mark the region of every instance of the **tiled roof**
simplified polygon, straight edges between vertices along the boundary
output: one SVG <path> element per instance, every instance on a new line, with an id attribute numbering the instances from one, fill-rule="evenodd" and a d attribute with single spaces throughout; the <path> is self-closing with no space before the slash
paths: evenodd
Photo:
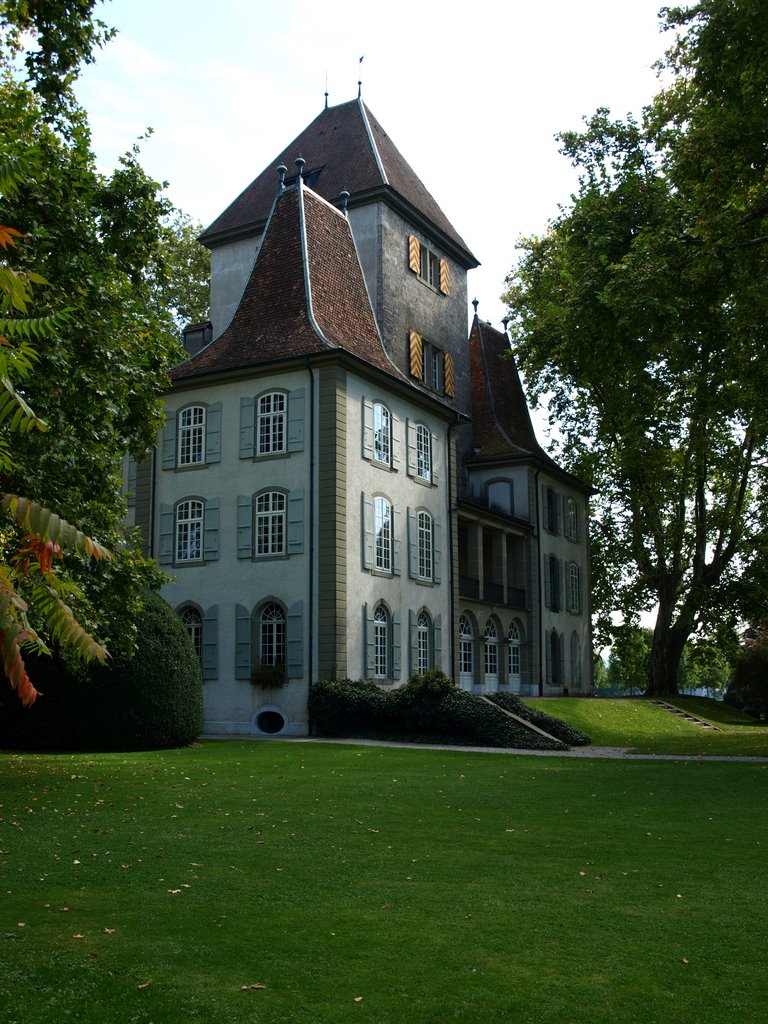
<path id="1" fill-rule="evenodd" d="M 562 472 L 538 443 L 533 428 L 527 404 L 507 335 L 484 323 L 475 314 L 469 338 L 472 399 L 473 444 L 475 451 L 474 462 L 529 458 Z"/>
<path id="2" fill-rule="evenodd" d="M 263 241 L 234 317 L 224 332 L 204 349 L 171 371 L 172 381 L 179 382 L 203 375 L 246 368 L 270 361 L 341 349 L 400 379 L 405 379 L 386 355 L 376 325 L 347 218 L 305 186 L 292 185 L 279 196 L 267 226 Z"/>
<path id="3" fill-rule="evenodd" d="M 460 251 L 467 266 L 477 266 L 477 261 L 431 195 L 360 98 L 322 111 L 269 165 L 200 236 L 202 243 L 212 246 L 229 238 L 258 232 L 269 214 L 275 190 L 276 168 L 282 164 L 289 168 L 289 175 L 294 173 L 294 160 L 300 156 L 305 160 L 305 179 L 315 192 L 332 203 L 337 202 L 340 193 L 345 190 L 350 193 L 350 206 L 378 194 L 386 201 L 402 200 L 420 214 Z"/>

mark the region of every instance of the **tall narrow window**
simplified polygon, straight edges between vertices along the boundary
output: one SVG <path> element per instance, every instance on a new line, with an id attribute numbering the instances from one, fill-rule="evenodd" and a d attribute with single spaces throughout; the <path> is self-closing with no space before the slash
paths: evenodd
<path id="1" fill-rule="evenodd" d="M 417 671 L 422 674 L 428 671 L 430 667 L 430 622 L 429 617 L 425 612 L 421 612 L 418 617 L 417 624 Z"/>
<path id="2" fill-rule="evenodd" d="M 575 613 L 580 612 L 580 571 L 577 563 L 569 563 L 568 568 L 568 611 Z"/>
<path id="3" fill-rule="evenodd" d="M 392 572 L 392 506 L 386 498 L 376 497 L 374 501 L 375 557 L 375 569 L 384 572 Z"/>
<path id="4" fill-rule="evenodd" d="M 286 397 L 284 393 L 275 392 L 260 397 L 258 405 L 258 455 L 276 454 L 285 452 L 286 438 Z"/>
<path id="5" fill-rule="evenodd" d="M 182 622 L 191 642 L 199 661 L 202 662 L 203 627 L 202 615 L 199 610 L 192 606 L 188 605 L 183 608 L 179 614 Z"/>
<path id="6" fill-rule="evenodd" d="M 285 663 L 286 649 L 286 623 L 285 612 L 278 604 L 269 604 L 262 610 L 259 621 L 259 656 L 261 665 L 276 665 Z"/>
<path id="7" fill-rule="evenodd" d="M 391 465 L 391 415 L 388 409 L 380 403 L 376 403 L 373 408 L 374 454 L 374 460 L 387 466 Z"/>
<path id="8" fill-rule="evenodd" d="M 513 622 L 510 627 L 507 637 L 508 643 L 508 673 L 509 681 L 515 691 L 518 692 L 519 688 L 521 672 L 521 663 L 520 632 L 517 624 Z"/>
<path id="9" fill-rule="evenodd" d="M 192 406 L 182 410 L 179 415 L 178 444 L 178 466 L 197 465 L 204 463 L 205 449 L 205 408 L 201 406 Z"/>
<path id="10" fill-rule="evenodd" d="M 421 479 L 427 481 L 431 481 L 432 471 L 431 434 L 425 425 L 420 424 L 416 426 L 416 444 L 417 476 Z"/>
<path id="11" fill-rule="evenodd" d="M 180 503 L 176 508 L 175 560 L 179 562 L 202 560 L 203 512 L 203 502 L 198 500 L 188 500 Z"/>
<path id="12" fill-rule="evenodd" d="M 565 529 L 564 530 L 566 537 L 572 540 L 578 540 L 578 507 L 575 499 L 568 497 L 566 504 Z"/>
<path id="13" fill-rule="evenodd" d="M 461 615 L 459 622 L 459 680 L 462 685 L 469 685 L 473 683 L 474 679 L 473 634 L 472 626 L 467 616 Z"/>
<path id="14" fill-rule="evenodd" d="M 424 580 L 432 580 L 433 576 L 433 527 L 432 518 L 429 513 L 420 511 L 417 518 L 418 542 L 418 578 Z"/>
<path id="15" fill-rule="evenodd" d="M 488 620 L 484 632 L 484 669 L 486 677 L 498 678 L 498 634 L 496 626 L 493 620 Z"/>
<path id="16" fill-rule="evenodd" d="M 270 555 L 281 555 L 285 553 L 286 496 L 279 492 L 269 492 L 257 496 L 255 516 L 256 528 L 256 554 L 261 556 Z"/>
<path id="17" fill-rule="evenodd" d="M 385 608 L 379 604 L 374 613 L 374 677 L 379 678 L 386 678 L 388 674 L 389 662 L 388 656 L 389 640 L 389 617 Z"/>

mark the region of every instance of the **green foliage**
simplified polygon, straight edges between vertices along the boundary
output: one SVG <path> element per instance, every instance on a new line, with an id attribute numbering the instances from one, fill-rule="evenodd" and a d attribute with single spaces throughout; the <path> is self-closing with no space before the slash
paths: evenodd
<path id="1" fill-rule="evenodd" d="M 745 642 L 734 668 L 732 683 L 732 691 L 747 708 L 763 715 L 768 721 L 768 632 L 762 627 L 754 637 Z"/>
<path id="2" fill-rule="evenodd" d="M 456 688 L 454 681 L 447 677 L 443 671 L 438 669 L 431 669 L 422 674 L 416 672 L 412 673 L 405 688 L 412 694 L 436 697 L 453 693 Z"/>
<path id="3" fill-rule="evenodd" d="M 168 604 L 156 592 L 146 592 L 137 625 L 140 639 L 135 655 L 128 657 L 118 655 L 107 665 L 73 666 L 56 653 L 47 658 L 31 657 L 29 670 L 45 697 L 24 711 L 7 688 L 2 693 L 0 711 L 0 744 L 18 749 L 81 750 L 143 749 L 180 746 L 195 741 L 203 726 L 201 673 L 199 663 L 183 625 Z"/>
<path id="4" fill-rule="evenodd" d="M 605 109 L 586 119 L 586 130 L 562 135 L 563 152 L 581 171 L 578 193 L 542 237 L 525 240 L 519 264 L 507 283 L 518 357 L 534 397 L 549 395 L 550 410 L 563 432 L 562 457 L 568 467 L 594 486 L 593 595 L 600 643 L 611 642 L 616 611 L 629 624 L 641 610 L 659 606 L 648 669 L 649 692 L 676 693 L 680 660 L 689 636 L 727 634 L 767 591 L 768 495 L 764 468 L 768 447 L 768 363 L 763 357 L 765 324 L 768 319 L 768 149 L 764 104 L 768 83 L 768 6 L 755 0 L 704 0 L 689 9 L 667 11 L 667 26 L 681 32 L 663 64 L 676 77 L 637 120 L 613 121 Z"/>
<path id="5" fill-rule="evenodd" d="M 310 690 L 308 708 L 311 722 L 321 735 L 359 737 L 530 749 L 565 749 L 565 743 L 550 741 L 500 714 L 481 699 L 455 687 L 441 674 L 417 676 L 403 688 L 384 690 L 370 681 L 320 681 Z"/>
<path id="6" fill-rule="evenodd" d="M 643 693 L 647 683 L 653 634 L 651 629 L 625 623 L 616 630 L 613 645 L 609 656 L 608 671 L 608 680 L 613 690 L 630 694 Z"/>

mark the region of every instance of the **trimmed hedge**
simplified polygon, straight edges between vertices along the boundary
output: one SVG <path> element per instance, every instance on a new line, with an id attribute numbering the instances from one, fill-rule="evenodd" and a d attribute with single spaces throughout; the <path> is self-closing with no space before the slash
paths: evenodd
<path id="1" fill-rule="evenodd" d="M 487 695 L 489 699 L 505 710 L 509 711 L 539 727 L 569 746 L 589 745 L 592 741 L 590 737 L 561 720 L 536 709 L 529 707 L 516 695 L 509 693 L 498 692 Z"/>
<path id="2" fill-rule="evenodd" d="M 548 740 L 498 713 L 484 701 L 456 687 L 443 676 L 443 682 L 430 673 L 425 676 L 413 676 L 405 687 L 387 691 L 370 681 L 319 681 L 310 691 L 308 707 L 311 722 L 319 736 L 385 739 L 530 749 L 563 750 L 568 746 L 558 740 Z"/>
<path id="3" fill-rule="evenodd" d="M 107 665 L 69 666 L 59 655 L 29 657 L 29 671 L 42 695 L 29 710 L 22 707 L 6 679 L 0 685 L 0 744 L 6 748 L 48 750 L 114 750 L 147 749 L 183 746 L 195 740 L 203 728 L 202 682 L 199 662 L 179 617 L 157 593 L 147 591 L 138 621 L 139 648 L 131 660 L 118 657 Z"/>

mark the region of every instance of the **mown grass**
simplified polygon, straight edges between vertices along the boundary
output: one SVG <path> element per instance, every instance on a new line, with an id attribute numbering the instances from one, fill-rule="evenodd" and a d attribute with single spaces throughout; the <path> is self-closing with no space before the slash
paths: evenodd
<path id="1" fill-rule="evenodd" d="M 703 698 L 676 697 L 667 701 L 719 727 L 720 731 L 705 730 L 655 706 L 647 699 L 562 698 L 544 699 L 525 698 L 527 703 L 563 720 L 592 737 L 593 744 L 625 747 L 640 753 L 699 755 L 768 756 L 768 726 L 758 724 L 755 719 L 720 702 Z"/>
<path id="2" fill-rule="evenodd" d="M 768 764 L 622 761 L 277 742 L 221 742 L 170 752 L 82 756 L 0 755 L 0 1017 L 4 1024 L 239 1022 L 443 1024 L 448 1021 L 536 1024 L 726 1024 L 763 1019 L 768 986 L 764 872 L 768 827 L 764 809 Z"/>

